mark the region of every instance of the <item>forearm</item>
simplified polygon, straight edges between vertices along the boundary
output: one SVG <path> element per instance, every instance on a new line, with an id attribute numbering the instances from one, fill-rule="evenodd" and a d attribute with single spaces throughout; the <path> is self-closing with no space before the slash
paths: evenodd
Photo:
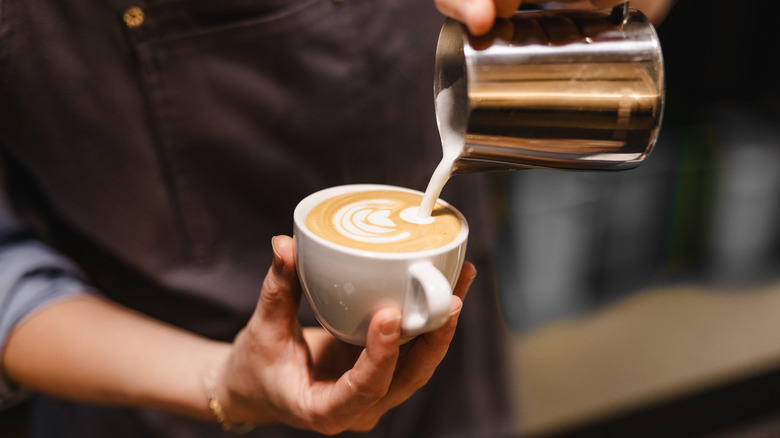
<path id="1" fill-rule="evenodd" d="M 229 352 L 229 345 L 208 340 L 148 318 L 95 296 L 85 296 L 50 305 L 21 324 L 11 333 L 3 353 L 4 370 L 10 378 L 20 384 L 42 392 L 75 400 L 131 406 L 144 406 L 158 408 L 196 418 L 211 419 L 203 379 L 223 362 Z"/>

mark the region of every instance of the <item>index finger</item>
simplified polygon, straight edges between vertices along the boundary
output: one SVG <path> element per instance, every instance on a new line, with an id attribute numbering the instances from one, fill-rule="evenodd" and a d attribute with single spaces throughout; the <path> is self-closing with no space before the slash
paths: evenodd
<path id="1" fill-rule="evenodd" d="M 399 354 L 401 315 L 399 310 L 392 308 L 388 308 L 379 311 L 372 319 L 369 328 L 367 338 L 367 345 L 352 368 L 342 375 L 332 388 L 330 403 L 330 415 L 344 419 L 355 418 L 375 404 L 387 393 L 393 378 Z"/>

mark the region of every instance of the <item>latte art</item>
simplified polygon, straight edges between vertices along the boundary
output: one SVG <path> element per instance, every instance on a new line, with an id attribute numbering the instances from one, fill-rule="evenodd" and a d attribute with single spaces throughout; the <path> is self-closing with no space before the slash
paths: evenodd
<path id="1" fill-rule="evenodd" d="M 337 212 L 333 220 L 336 230 L 344 236 L 358 241 L 370 243 L 382 243 L 395 242 L 406 239 L 410 236 L 410 231 L 401 231 L 397 223 L 398 218 L 391 218 L 391 214 L 395 216 L 393 208 L 397 204 L 390 200 L 382 199 L 362 201 L 348 205 Z"/>
<path id="2" fill-rule="evenodd" d="M 320 203 L 309 212 L 306 221 L 306 227 L 319 236 L 329 241 L 353 248 L 385 252 L 408 252 L 437 248 L 453 241 L 461 230 L 460 219 L 447 207 L 439 203 L 429 218 L 419 218 L 417 211 L 422 200 L 422 195 L 407 192 L 387 190 L 372 190 L 374 191 L 354 192 L 335 196 Z"/>

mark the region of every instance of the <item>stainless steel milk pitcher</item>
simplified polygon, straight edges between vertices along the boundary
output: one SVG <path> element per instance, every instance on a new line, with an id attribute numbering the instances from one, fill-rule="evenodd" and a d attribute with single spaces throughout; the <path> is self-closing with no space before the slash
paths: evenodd
<path id="1" fill-rule="evenodd" d="M 611 11 L 556 10 L 522 11 L 507 19 L 499 19 L 489 34 L 479 37 L 469 35 L 464 26 L 448 18 L 441 31 L 436 54 L 434 86 L 437 119 L 445 150 L 460 139 L 462 149 L 454 167 L 454 173 L 534 167 L 574 170 L 601 170 L 624 169 L 637 166 L 648 156 L 656 140 L 661 122 L 664 98 L 664 70 L 660 44 L 654 27 L 642 13 L 622 5 Z"/>

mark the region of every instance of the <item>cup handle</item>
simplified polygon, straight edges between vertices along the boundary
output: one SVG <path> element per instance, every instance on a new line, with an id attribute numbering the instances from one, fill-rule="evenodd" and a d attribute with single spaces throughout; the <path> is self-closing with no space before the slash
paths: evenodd
<path id="1" fill-rule="evenodd" d="M 409 267 L 402 322 L 402 338 L 411 338 L 426 332 L 434 330 L 440 327 L 448 320 L 452 291 L 450 283 L 442 273 L 430 262 L 418 262 Z"/>

